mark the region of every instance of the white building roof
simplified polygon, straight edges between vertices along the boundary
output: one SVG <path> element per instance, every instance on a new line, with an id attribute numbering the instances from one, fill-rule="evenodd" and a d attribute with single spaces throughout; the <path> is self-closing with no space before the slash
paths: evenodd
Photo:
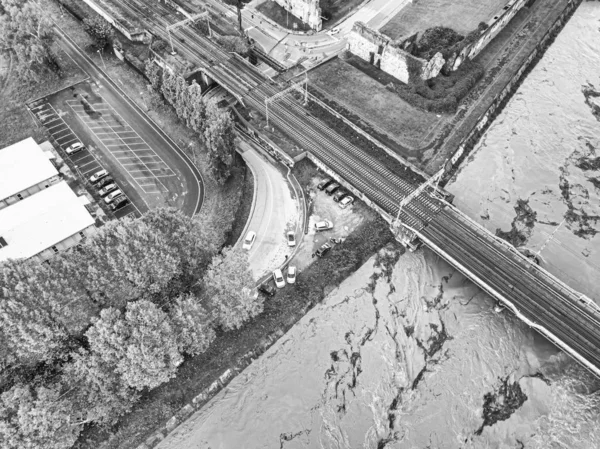
<path id="1" fill-rule="evenodd" d="M 29 258 L 94 224 L 96 222 L 67 183 L 63 181 L 0 210 L 0 235 L 8 244 L 0 249 L 0 262 L 10 259 Z"/>
<path id="2" fill-rule="evenodd" d="M 0 150 L 0 200 L 10 197 L 59 173 L 49 159 L 48 153 L 44 152 L 31 137 Z"/>

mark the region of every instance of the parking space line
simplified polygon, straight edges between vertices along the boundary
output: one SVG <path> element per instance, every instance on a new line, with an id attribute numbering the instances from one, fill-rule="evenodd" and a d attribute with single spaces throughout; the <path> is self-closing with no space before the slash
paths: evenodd
<path id="1" fill-rule="evenodd" d="M 91 131 L 109 151 L 117 161 L 129 174 L 137 185 L 146 193 L 158 193 L 169 190 L 155 174 L 155 172 L 161 172 L 163 178 L 175 176 L 173 170 L 156 154 L 130 125 L 107 103 L 108 109 L 102 109 L 113 117 L 101 117 L 89 121 L 82 119 Z M 150 152 L 151 154 L 144 154 L 145 160 L 141 159 L 136 151 Z M 77 110 L 67 101 L 77 116 L 81 118 Z M 141 180 L 154 181 L 150 185 Z M 147 160 L 150 156 L 155 156 L 154 160 Z M 132 166 L 145 168 L 128 169 Z M 147 176 L 133 176 L 142 173 Z M 138 145 L 144 148 L 131 148 Z M 119 120 L 110 120 L 116 116 Z M 148 168 L 147 163 L 153 166 Z M 165 176 L 166 171 L 171 173 Z M 150 186 L 154 187 L 151 192 Z M 96 107 L 91 103 L 92 108 Z"/>

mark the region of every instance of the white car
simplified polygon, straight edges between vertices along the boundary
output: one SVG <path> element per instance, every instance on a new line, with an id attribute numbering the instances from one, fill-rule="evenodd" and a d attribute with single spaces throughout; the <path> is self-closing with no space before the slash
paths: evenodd
<path id="1" fill-rule="evenodd" d="M 273 271 L 273 277 L 275 284 L 277 288 L 281 288 L 285 287 L 286 283 L 281 270 L 277 269 Z"/>
<path id="2" fill-rule="evenodd" d="M 317 232 L 322 231 L 328 230 L 333 228 L 333 223 L 329 220 L 325 219 L 325 220 L 315 223 L 315 229 Z"/>
<path id="3" fill-rule="evenodd" d="M 288 231 L 286 235 L 287 237 L 287 242 L 288 246 L 293 247 L 297 246 L 296 245 L 296 240 L 294 231 Z"/>
<path id="4" fill-rule="evenodd" d="M 256 237 L 256 233 L 253 231 L 249 231 L 246 236 L 244 240 L 242 248 L 245 250 L 250 250 L 252 247 L 254 243 Z"/>
<path id="5" fill-rule="evenodd" d="M 107 170 L 103 169 L 94 173 L 89 179 L 91 183 L 95 183 L 99 181 L 103 178 L 107 176 L 108 176 L 108 174 Z"/>
<path id="6" fill-rule="evenodd" d="M 354 198 L 351 196 L 347 196 L 343 198 L 339 203 L 340 208 L 344 209 L 348 206 L 352 204 L 354 202 Z"/>
<path id="7" fill-rule="evenodd" d="M 121 195 L 124 193 L 119 189 L 116 190 L 108 194 L 104 199 L 105 203 L 108 204 L 112 203 L 113 200 L 120 195 Z"/>
<path id="8" fill-rule="evenodd" d="M 338 27 L 334 27 L 326 33 L 332 36 L 338 34 L 340 32 L 340 28 Z"/>
<path id="9" fill-rule="evenodd" d="M 294 266 L 289 266 L 287 270 L 287 279 L 286 279 L 288 284 L 294 284 L 296 280 L 296 267 Z"/>
<path id="10" fill-rule="evenodd" d="M 117 185 L 113 183 L 110 183 L 98 191 L 99 195 L 103 197 L 104 196 L 116 189 L 117 189 Z"/>
<path id="11" fill-rule="evenodd" d="M 76 142 L 74 143 L 65 149 L 65 152 L 69 155 L 76 153 L 84 149 L 86 147 L 80 142 Z"/>

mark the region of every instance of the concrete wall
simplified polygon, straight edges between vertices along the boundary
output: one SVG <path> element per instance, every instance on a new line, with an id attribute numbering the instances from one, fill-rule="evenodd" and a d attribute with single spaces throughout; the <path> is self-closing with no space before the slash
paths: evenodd
<path id="1" fill-rule="evenodd" d="M 419 72 L 422 79 L 428 79 L 438 75 L 443 65 L 443 59 L 440 65 L 437 59 L 431 64 L 427 61 L 413 56 L 402 48 L 403 42 L 393 42 L 386 36 L 368 27 L 361 22 L 355 22 L 352 30 L 348 38 L 347 49 L 352 53 L 396 78 L 404 83 L 408 83 L 410 72 L 410 66 L 414 67 Z"/>
<path id="2" fill-rule="evenodd" d="M 143 41 L 147 35 L 145 30 L 131 29 L 124 24 L 115 19 L 112 14 L 103 8 L 93 0 L 83 0 L 83 1 L 106 20 L 115 28 L 123 34 L 131 41 Z"/>
<path id="3" fill-rule="evenodd" d="M 97 230 L 96 225 L 91 225 L 86 228 L 54 245 L 59 252 L 63 252 L 75 246 L 87 237 L 93 235 Z M 35 260 L 41 263 L 52 258 L 58 253 L 51 247 L 39 253 L 30 259 Z"/>
<path id="4" fill-rule="evenodd" d="M 278 4 L 287 10 L 293 15 L 299 18 L 316 31 L 320 31 L 322 28 L 321 9 L 319 0 L 273 0 Z"/>
<path id="5" fill-rule="evenodd" d="M 60 181 L 59 174 L 40 182 L 11 196 L 4 199 L 0 200 L 0 210 L 19 201 L 55 184 Z"/>

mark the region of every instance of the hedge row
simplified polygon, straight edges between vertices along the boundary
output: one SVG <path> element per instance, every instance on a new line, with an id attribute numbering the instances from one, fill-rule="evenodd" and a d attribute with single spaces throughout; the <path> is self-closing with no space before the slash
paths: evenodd
<path id="1" fill-rule="evenodd" d="M 451 113 L 455 112 L 461 100 L 465 97 L 481 78 L 484 74 L 484 70 L 481 64 L 470 61 L 465 61 L 457 71 L 453 72 L 448 76 L 440 75 L 433 79 L 424 81 L 419 80 L 408 85 L 401 85 L 391 84 L 386 87 L 397 93 L 403 100 L 412 105 L 430 112 L 441 113 Z"/>

